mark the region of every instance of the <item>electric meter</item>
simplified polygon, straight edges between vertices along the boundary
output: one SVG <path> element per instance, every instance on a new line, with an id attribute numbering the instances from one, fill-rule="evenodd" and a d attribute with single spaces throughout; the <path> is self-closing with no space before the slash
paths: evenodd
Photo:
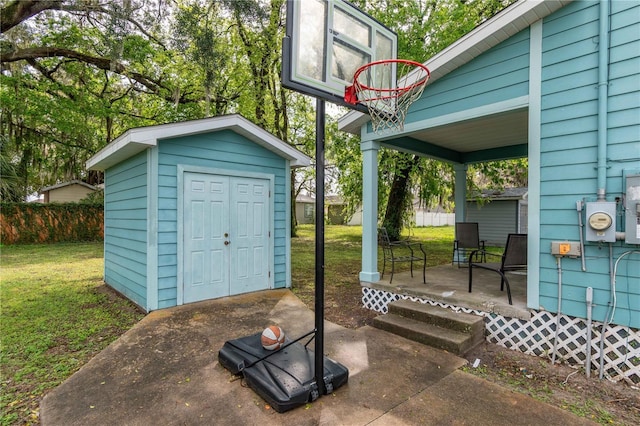
<path id="1" fill-rule="evenodd" d="M 585 228 L 585 236 L 586 241 L 599 242 L 616 242 L 615 236 L 616 228 L 615 222 L 616 214 L 616 202 L 598 201 L 596 202 L 590 202 L 586 203 L 586 208 L 587 226 Z"/>
<path id="2" fill-rule="evenodd" d="M 607 229 L 611 226 L 612 222 L 612 218 L 607 214 L 603 212 L 597 212 L 593 214 L 588 218 L 588 223 L 590 227 L 597 231 L 602 231 Z"/>

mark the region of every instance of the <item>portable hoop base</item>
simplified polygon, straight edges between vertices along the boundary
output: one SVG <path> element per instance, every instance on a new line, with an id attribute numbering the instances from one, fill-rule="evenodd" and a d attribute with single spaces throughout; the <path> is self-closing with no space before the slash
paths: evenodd
<path id="1" fill-rule="evenodd" d="M 414 102 L 420 97 L 430 76 L 428 68 L 422 64 L 414 61 L 399 59 L 391 59 L 372 62 L 358 69 L 354 75 L 353 85 L 346 88 L 344 101 L 353 105 L 360 103 L 366 105 L 370 114 L 374 132 L 380 134 L 392 131 L 402 131 L 409 107 Z"/>
<path id="2" fill-rule="evenodd" d="M 219 352 L 218 358 L 221 365 L 235 375 L 242 374 L 246 383 L 276 411 L 281 413 L 316 400 L 323 394 L 329 394 L 348 382 L 348 369 L 341 364 L 324 356 L 323 361 L 322 384 L 318 383 L 314 365 L 315 353 L 303 344 L 297 341 L 288 343 L 278 351 L 268 351 L 263 348 L 260 340 L 261 332 L 249 336 L 227 341 Z"/>

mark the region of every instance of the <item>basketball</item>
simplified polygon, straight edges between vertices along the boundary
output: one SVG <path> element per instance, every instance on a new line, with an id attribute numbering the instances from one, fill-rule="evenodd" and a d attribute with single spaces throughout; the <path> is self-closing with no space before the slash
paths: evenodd
<path id="1" fill-rule="evenodd" d="M 277 326 L 273 325 L 268 327 L 262 332 L 261 339 L 261 343 L 265 350 L 275 350 L 279 349 L 285 340 L 285 335 L 282 329 Z"/>

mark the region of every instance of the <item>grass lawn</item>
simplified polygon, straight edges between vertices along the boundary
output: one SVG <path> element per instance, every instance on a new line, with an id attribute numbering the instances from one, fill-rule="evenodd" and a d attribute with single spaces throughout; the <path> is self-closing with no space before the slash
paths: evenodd
<path id="1" fill-rule="evenodd" d="M 54 388 L 143 317 L 142 313 L 126 300 L 117 296 L 102 284 L 103 268 L 103 243 L 3 246 L 0 259 L 2 283 L 0 289 L 0 321 L 2 333 L 0 351 L 1 389 L 0 405 L 2 425 L 38 423 L 38 408 L 41 397 L 48 391 Z"/>
<path id="2" fill-rule="evenodd" d="M 361 302 L 362 294 L 358 275 L 361 269 L 361 238 L 362 228 L 358 226 L 344 226 L 330 225 L 325 227 L 325 319 L 346 327 L 356 328 L 369 323 L 376 313 L 363 308 Z M 292 259 L 292 290 L 309 308 L 314 309 L 315 291 L 315 227 L 311 225 L 299 225 L 298 236 L 292 239 L 291 245 Z M 427 254 L 427 266 L 434 266 L 451 262 L 451 253 L 454 236 L 454 226 L 440 227 L 413 228 L 411 234 L 402 235 L 424 243 Z M 397 271 L 408 270 L 409 263 L 398 263 Z M 382 270 L 382 250 L 379 248 L 379 270 Z"/>
<path id="3" fill-rule="evenodd" d="M 116 295 L 103 284 L 103 243 L 4 246 L 1 250 L 0 323 L 2 332 L 0 350 L 1 393 L 0 400 L 0 425 L 37 424 L 39 402 L 46 392 L 54 388 L 143 317 L 142 313 L 130 302 Z M 358 277 L 361 266 L 361 227 L 327 226 L 325 233 L 325 318 L 347 327 L 359 327 L 376 314 L 361 307 L 361 289 Z M 314 306 L 315 259 L 314 226 L 304 225 L 299 228 L 298 237 L 292 239 L 292 289 L 312 310 Z M 450 262 L 454 227 L 438 228 L 418 228 L 412 231 L 411 237 L 426 243 L 429 266 Z"/>

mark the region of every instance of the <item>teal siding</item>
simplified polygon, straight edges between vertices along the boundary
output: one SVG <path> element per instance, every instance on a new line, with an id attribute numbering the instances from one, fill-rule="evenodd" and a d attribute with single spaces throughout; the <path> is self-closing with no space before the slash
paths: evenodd
<path id="1" fill-rule="evenodd" d="M 160 140 L 158 146 L 158 255 L 158 308 L 177 305 L 177 265 L 178 261 L 177 244 L 178 210 L 177 165 L 182 164 L 199 167 L 229 170 L 235 172 L 263 173 L 274 176 L 275 195 L 273 194 L 275 207 L 274 228 L 273 232 L 275 257 L 274 273 L 274 287 L 286 287 L 286 243 L 288 236 L 286 232 L 286 223 L 287 215 L 285 202 L 288 195 L 286 191 L 286 160 L 232 131 L 224 131 Z"/>
<path id="2" fill-rule="evenodd" d="M 428 119 L 523 96 L 528 95 L 529 57 L 529 30 L 527 29 L 506 40 L 464 65 L 429 85 L 428 96 L 424 96 L 413 104 L 409 112 L 406 123 Z"/>
<path id="3" fill-rule="evenodd" d="M 145 151 L 105 171 L 105 230 L 104 241 L 105 279 L 106 283 L 132 300 L 141 307 L 146 308 L 147 222 L 147 157 Z"/>
<path id="4" fill-rule="evenodd" d="M 579 235 L 576 200 L 595 201 L 597 188 L 598 62 L 599 2 L 575 1 L 544 20 L 543 29 L 540 200 L 540 307 L 555 312 L 558 304 L 558 272 L 556 260 L 550 253 L 551 242 L 559 240 L 579 241 Z M 640 3 L 628 1 L 611 1 L 608 102 L 607 201 L 622 197 L 623 185 L 623 170 L 636 167 L 640 162 Z M 604 321 L 611 294 L 609 244 L 586 243 L 585 251 L 587 272 L 582 272 L 580 259 L 562 259 L 562 313 L 584 318 L 586 314 L 585 292 L 587 287 L 594 288 L 594 320 Z M 616 292 L 617 300 L 614 323 L 639 328 L 640 321 L 640 255 L 632 254 L 620 260 L 616 275 Z M 613 262 L 629 250 L 638 248 L 619 241 L 613 244 Z M 622 230 L 624 218 L 618 215 L 618 230 Z"/>

